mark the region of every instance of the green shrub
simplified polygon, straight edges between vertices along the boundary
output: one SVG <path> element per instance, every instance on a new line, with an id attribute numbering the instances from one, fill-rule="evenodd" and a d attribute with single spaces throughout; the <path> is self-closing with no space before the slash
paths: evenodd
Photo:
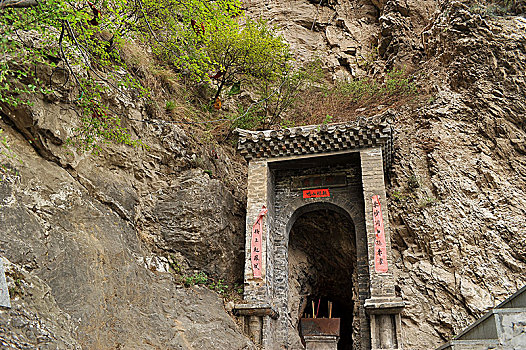
<path id="1" fill-rule="evenodd" d="M 216 282 L 212 282 L 209 284 L 209 288 L 216 291 L 219 294 L 224 294 L 228 289 L 228 285 L 226 285 L 222 279 L 220 279 Z"/>
<path id="2" fill-rule="evenodd" d="M 166 101 L 166 105 L 165 106 L 166 110 L 171 111 L 175 109 L 176 107 L 176 103 L 172 101 Z"/>
<path id="3" fill-rule="evenodd" d="M 183 278 L 183 282 L 185 286 L 190 287 L 188 286 L 198 285 L 202 285 L 207 284 L 208 280 L 208 279 L 207 275 L 203 272 L 198 272 L 200 273 L 194 273 L 193 275 L 189 276 L 184 276 Z"/>

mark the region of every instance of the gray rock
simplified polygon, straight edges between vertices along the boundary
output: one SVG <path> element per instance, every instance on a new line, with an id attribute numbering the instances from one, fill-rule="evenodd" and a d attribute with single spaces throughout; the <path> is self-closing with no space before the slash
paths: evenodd
<path id="1" fill-rule="evenodd" d="M 239 200 L 233 195 L 242 196 L 243 190 L 231 191 L 201 170 L 186 171 L 193 165 L 181 159 L 173 161 L 167 156 L 176 143 L 186 142 L 182 134 L 163 145 L 152 142 L 151 152 L 134 158 L 131 154 L 138 151 L 121 146 L 110 146 L 98 156 L 68 155 L 60 148 L 50 147 L 45 138 L 33 148 L 26 140 L 27 134 L 18 132 L 1 122 L 15 159 L 0 155 L 0 161 L 8 166 L 2 167 L 0 186 L 0 254 L 8 259 L 7 284 L 15 294 L 11 296 L 12 310 L 0 310 L 0 347 L 22 349 L 92 349 L 111 348 L 134 349 L 193 349 L 197 348 L 252 349 L 253 345 L 225 310 L 220 295 L 203 288 L 183 288 L 175 277 L 152 251 L 156 249 L 163 255 L 173 252 L 184 260 L 187 253 L 190 268 L 204 270 L 218 278 L 228 279 L 242 247 L 243 232 L 237 230 L 236 225 L 243 225 Z M 174 194 L 185 194 L 183 199 L 200 209 L 195 218 L 198 229 L 220 236 L 207 254 L 199 254 L 176 238 L 165 240 L 161 232 L 169 238 L 168 227 L 160 231 L 148 231 L 151 227 L 145 225 L 158 202 L 169 203 L 162 214 L 161 225 L 182 225 L 170 219 L 170 207 L 178 218 L 182 208 L 170 191 L 155 193 L 167 184 L 183 182 L 191 180 Z M 202 166 L 208 166 L 216 175 L 225 174 L 234 165 L 226 160 L 221 164 L 205 160 Z M 39 126 L 45 125 L 50 113 L 42 113 L 30 131 L 39 133 Z M 225 159 L 232 154 L 219 149 L 218 154 Z M 212 269 L 206 269 L 204 263 L 217 260 Z M 238 181 L 227 175 L 223 175 L 223 181 Z M 212 232 L 211 226 L 219 223 L 219 231 Z M 214 198 L 213 204 L 207 205 L 206 198 Z M 157 238 L 149 242 L 149 232 Z M 165 254 L 157 247 L 166 247 Z M 201 216 L 209 219 L 200 223 Z M 183 171 L 174 173 L 178 166 Z M 184 234 L 185 226 L 178 233 Z M 214 194 L 223 191 L 220 197 Z M 200 197 L 192 195 L 197 191 Z M 65 138 L 69 135 L 60 133 Z"/>
<path id="2" fill-rule="evenodd" d="M 2 259 L 0 256 L 0 307 L 5 307 L 9 308 L 11 307 L 10 298 L 9 292 L 5 276 L 5 272 Z"/>

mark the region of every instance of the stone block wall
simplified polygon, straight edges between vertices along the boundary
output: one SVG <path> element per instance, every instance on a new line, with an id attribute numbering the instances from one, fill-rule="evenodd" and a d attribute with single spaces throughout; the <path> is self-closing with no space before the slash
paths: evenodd
<path id="1" fill-rule="evenodd" d="M 248 173 L 248 185 L 246 227 L 245 247 L 244 296 L 244 300 L 255 302 L 268 302 L 270 292 L 268 280 L 272 280 L 272 271 L 267 270 L 269 260 L 268 251 L 267 247 L 270 245 L 269 222 L 269 217 L 273 216 L 273 211 L 272 201 L 269 197 L 269 193 L 268 189 L 272 187 L 271 175 L 265 159 L 249 162 Z M 263 223 L 262 227 L 263 231 L 262 252 L 261 251 L 262 259 L 266 263 L 262 265 L 262 280 L 254 279 L 251 264 L 251 236 L 252 228 L 263 207 L 270 208 L 269 213 L 263 217 Z"/>
<path id="2" fill-rule="evenodd" d="M 379 274 L 375 272 L 374 251 L 374 245 L 370 244 L 368 248 L 370 281 L 371 296 L 380 297 L 395 297 L 394 279 L 392 272 L 393 263 L 392 259 L 390 238 L 386 194 L 384 182 L 384 172 L 379 170 L 383 168 L 383 162 L 382 149 L 378 147 L 362 150 L 360 153 L 363 187 L 363 193 L 365 208 L 365 218 L 367 234 L 367 240 L 374 243 L 375 235 L 372 217 L 372 195 L 379 195 L 386 238 L 387 258 L 388 272 Z"/>

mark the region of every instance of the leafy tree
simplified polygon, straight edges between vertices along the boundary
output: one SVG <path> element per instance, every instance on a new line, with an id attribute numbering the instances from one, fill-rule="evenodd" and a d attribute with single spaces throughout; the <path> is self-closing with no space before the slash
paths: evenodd
<path id="1" fill-rule="evenodd" d="M 148 42 L 157 56 L 174 67 L 189 75 L 192 79 L 199 81 L 209 81 L 207 74 L 214 64 L 207 49 L 211 42 L 224 31 L 237 23 L 238 17 L 242 15 L 241 4 L 240 0 L 218 0 L 214 1 L 200 0 L 136 0 L 138 10 L 137 23 L 134 27 L 135 31 L 143 40 Z"/>
<path id="2" fill-rule="evenodd" d="M 298 103 L 304 104 L 309 102 L 301 100 L 299 96 L 302 96 L 316 85 L 323 84 L 324 80 L 323 70 L 319 58 L 300 66 L 295 61 L 291 60 L 286 61 L 280 75 L 276 75 L 275 79 L 259 80 L 254 88 L 259 102 L 246 108 L 240 107 L 233 119 L 235 126 L 246 129 L 250 129 L 286 127 L 290 127 L 295 124 L 290 118 L 290 109 L 297 107 Z"/>
<path id="3" fill-rule="evenodd" d="M 125 21 L 122 16 L 127 10 L 126 0 L 114 0 L 106 1 L 99 6 L 89 2 L 81 3 L 72 3 L 62 0 L 24 1 L 0 0 L 0 54 L 3 58 L 0 68 L 0 108 L 4 113 L 29 103 L 27 94 L 38 92 L 53 94 L 55 87 L 69 89 L 70 95 L 75 97 L 70 102 L 79 113 L 82 127 L 78 130 L 79 138 L 70 142 L 88 150 L 97 147 L 97 139 L 135 145 L 141 143 L 131 139 L 130 135 L 120 125 L 120 120 L 103 101 L 111 89 L 122 95 L 129 90 L 134 90 L 140 95 L 144 93 L 137 80 L 131 78 L 125 70 L 126 66 L 117 49 L 124 41 L 125 36 L 129 31 Z M 49 67 L 51 71 L 48 81 L 40 81 L 37 77 L 36 70 L 43 71 L 43 66 Z M 52 85 L 53 78 L 60 75 L 66 76 L 62 86 Z"/>
<path id="4" fill-rule="evenodd" d="M 269 126 L 280 125 L 287 123 L 283 118 L 284 114 L 297 103 L 300 95 L 307 89 L 311 88 L 314 84 L 322 82 L 324 79 L 320 60 L 316 58 L 313 62 L 308 62 L 302 66 L 298 67 L 290 67 L 281 75 L 277 81 L 273 82 L 264 82 L 259 90 L 260 98 L 265 102 L 261 106 L 260 113 L 263 113 Z"/>
<path id="5" fill-rule="evenodd" d="M 216 98 L 220 95 L 224 87 L 234 85 L 233 93 L 242 84 L 253 84 L 257 81 L 277 81 L 289 67 L 290 55 L 287 46 L 272 27 L 264 22 L 244 18 L 240 0 L 102 0 L 74 2 L 63 0 L 0 0 L 0 111 L 5 111 L 29 102 L 26 95 L 38 92 L 54 94 L 54 89 L 69 89 L 70 103 L 79 114 L 82 126 L 78 131 L 79 138 L 70 142 L 87 150 L 97 147 L 99 139 L 134 145 L 142 144 L 133 140 L 122 126 L 120 120 L 107 103 L 110 94 L 133 94 L 137 99 L 148 95 L 139 80 L 130 73 L 121 55 L 121 46 L 132 37 L 148 43 L 157 57 L 197 83 L 217 83 Z M 46 65 L 51 69 L 51 76 L 42 81 L 37 80 L 34 67 Z M 61 86 L 52 83 L 59 74 L 64 76 Z"/>
<path id="6" fill-rule="evenodd" d="M 217 82 L 217 88 L 215 98 L 219 97 L 224 87 L 236 84 L 235 88 L 239 90 L 239 84 L 261 82 L 271 83 L 277 80 L 290 69 L 291 56 L 288 45 L 276 33 L 275 29 L 262 20 L 256 21 L 247 18 L 243 26 L 236 22 L 226 24 L 223 29 L 211 37 L 206 49 L 215 70 L 214 78 Z"/>

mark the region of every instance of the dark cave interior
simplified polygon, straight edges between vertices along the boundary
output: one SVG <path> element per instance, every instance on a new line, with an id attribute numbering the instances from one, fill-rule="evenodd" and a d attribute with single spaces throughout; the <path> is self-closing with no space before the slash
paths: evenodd
<path id="1" fill-rule="evenodd" d="M 313 311 L 319 317 L 329 317 L 328 302 L 332 301 L 332 318 L 341 318 L 340 329 L 340 340 L 338 344 L 338 350 L 352 350 L 358 341 L 359 333 L 359 319 L 357 297 L 356 252 L 354 225 L 348 216 L 328 208 L 305 213 L 298 218 L 291 229 L 289 241 L 289 285 L 293 286 L 289 292 L 293 295 L 289 299 L 289 310 L 298 310 L 295 322 L 299 325 L 299 317 L 312 317 Z"/>

